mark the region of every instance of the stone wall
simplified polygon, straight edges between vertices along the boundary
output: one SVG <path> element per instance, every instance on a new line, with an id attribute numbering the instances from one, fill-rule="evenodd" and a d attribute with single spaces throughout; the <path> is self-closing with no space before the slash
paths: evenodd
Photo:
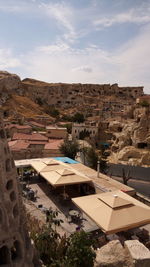
<path id="1" fill-rule="evenodd" d="M 0 266 L 12 267 L 21 267 L 34 266 L 34 257 L 33 248 L 30 241 L 26 227 L 26 221 L 24 213 L 24 210 L 19 192 L 16 170 L 13 159 L 7 144 L 7 140 L 2 121 L 0 119 L 0 180 L 1 178 L 0 185 Z"/>

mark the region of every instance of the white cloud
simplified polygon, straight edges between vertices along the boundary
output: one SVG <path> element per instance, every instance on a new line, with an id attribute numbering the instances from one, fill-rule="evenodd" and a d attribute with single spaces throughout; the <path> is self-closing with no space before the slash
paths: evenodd
<path id="1" fill-rule="evenodd" d="M 13 68 L 17 67 L 21 65 L 20 61 L 17 57 L 13 56 L 13 54 L 11 50 L 9 49 L 0 49 L 0 69 Z"/>
<path id="2" fill-rule="evenodd" d="M 77 71 L 78 72 L 83 71 L 89 73 L 93 72 L 92 71 L 92 68 L 88 66 L 79 66 L 74 68 L 71 70 L 76 72 Z"/>
<path id="3" fill-rule="evenodd" d="M 150 16 L 149 12 L 146 12 L 150 9 L 145 10 L 145 8 L 143 13 L 143 8 L 139 9 L 131 9 L 124 13 L 120 13 L 113 16 L 110 15 L 110 16 L 101 17 L 93 22 L 94 25 L 97 26 L 109 27 L 115 24 L 128 23 L 142 24 L 149 23 L 150 21 Z"/>
<path id="4" fill-rule="evenodd" d="M 24 62 L 24 67 L 22 67 L 22 72 L 27 76 L 51 82 L 66 82 L 70 83 L 74 82 L 89 83 L 118 83 L 122 86 L 145 86 L 145 92 L 150 93 L 150 78 L 149 74 L 150 64 L 149 60 L 150 56 L 150 35 L 149 37 L 150 27 L 144 27 L 138 36 L 113 53 L 102 50 L 92 44 L 88 47 L 84 49 L 73 49 L 63 42 L 48 46 L 39 47 L 21 58 L 22 62 Z"/>
<path id="5" fill-rule="evenodd" d="M 29 11 L 29 8 L 32 7 L 30 6 L 34 4 L 30 3 L 32 4 L 27 3 L 27 1 L 11 0 L 4 0 L 6 1 L 0 0 L 0 11 L 2 11 L 8 13 L 18 13 L 26 11 Z"/>
<path id="6" fill-rule="evenodd" d="M 58 43 L 56 44 L 51 45 L 47 46 L 42 46 L 37 48 L 37 51 L 42 52 L 49 54 L 54 54 L 56 51 L 56 53 L 62 51 L 64 51 L 70 48 L 69 47 L 66 43 Z"/>
<path id="7" fill-rule="evenodd" d="M 148 27 L 143 28 L 139 36 L 138 36 L 131 41 L 127 44 L 122 47 L 118 53 L 115 58 L 116 64 L 118 64 L 120 70 L 118 74 L 118 78 L 123 85 L 126 81 L 129 81 L 131 85 L 132 84 L 137 85 L 141 84 L 145 85 L 147 92 L 149 92 L 150 94 L 150 78 L 149 74 L 150 64 L 149 57 L 150 59 L 150 34 L 149 36 L 150 29 L 150 25 L 146 26 Z"/>
<path id="8" fill-rule="evenodd" d="M 68 41 L 73 42 L 76 37 L 77 33 L 76 33 L 73 21 L 74 19 L 74 10 L 69 6 L 65 4 L 67 3 L 62 2 L 58 3 L 58 2 L 56 3 L 47 3 L 49 4 L 42 3 L 42 4 L 38 6 L 45 11 L 44 12 L 51 18 L 54 18 L 57 22 L 59 27 L 61 28 L 63 27 L 66 31 L 64 34 L 64 38 Z"/>

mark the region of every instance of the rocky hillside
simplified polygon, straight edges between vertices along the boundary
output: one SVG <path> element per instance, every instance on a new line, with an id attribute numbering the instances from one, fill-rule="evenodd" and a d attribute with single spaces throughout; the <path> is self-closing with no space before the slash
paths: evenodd
<path id="1" fill-rule="evenodd" d="M 133 165 L 148 166 L 150 165 L 150 106 L 145 107 L 141 107 L 138 103 L 134 108 L 133 113 L 133 119 L 130 119 L 125 122 L 113 121 L 109 124 L 109 131 L 114 134 L 113 135 L 111 150 L 111 155 L 109 159 L 110 162 L 115 163 L 120 163 Z"/>
<path id="2" fill-rule="evenodd" d="M 120 110 L 122 109 L 121 104 L 123 107 L 128 104 L 132 105 L 137 97 L 143 95 L 143 87 L 119 87 L 117 83 L 112 85 L 108 84 L 79 84 L 49 83 L 44 82 L 33 79 L 28 78 L 21 81 L 19 76 L 2 71 L 0 73 L 0 105 L 5 112 L 6 117 L 8 112 L 12 116 L 18 115 L 27 117 L 34 116 L 34 114 L 44 114 L 47 112 L 47 108 L 51 107 L 59 109 L 59 111 L 65 114 L 67 109 L 67 113 L 69 113 L 77 111 L 81 112 L 88 116 L 93 115 L 93 109 L 97 108 L 102 111 L 106 109 L 112 110 L 108 105 L 111 98 L 112 105 L 116 99 L 120 106 Z M 102 104 L 105 100 L 105 105 Z"/>
<path id="3" fill-rule="evenodd" d="M 21 118 L 29 119 L 27 118 L 33 118 L 38 115 L 48 116 L 44 111 L 43 107 L 42 107 L 30 99 L 26 94 L 22 88 L 22 83 L 18 75 L 8 73 L 8 72 L 1 71 L 0 74 L 0 108 L 4 115 L 4 118 L 7 118 L 11 120 Z M 49 116 L 49 119 L 52 120 L 51 116 Z"/>

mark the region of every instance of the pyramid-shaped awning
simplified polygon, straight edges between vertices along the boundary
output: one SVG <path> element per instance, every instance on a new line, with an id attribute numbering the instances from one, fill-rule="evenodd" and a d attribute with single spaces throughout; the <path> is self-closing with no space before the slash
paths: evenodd
<path id="1" fill-rule="evenodd" d="M 61 165 L 55 160 L 49 160 L 45 161 L 33 161 L 31 165 L 32 165 L 32 166 L 38 173 L 43 172 L 44 172 L 47 171 L 45 172 L 51 171 L 57 168 L 58 168 L 58 170 Z"/>
<path id="2" fill-rule="evenodd" d="M 75 173 L 72 170 L 64 168 L 63 167 L 62 165 L 60 170 L 52 171 L 41 171 L 40 174 L 44 178 L 51 184 L 54 186 L 58 186 L 67 185 L 75 184 L 88 183 L 93 181 L 89 178 L 88 177 L 79 175 Z"/>
<path id="3" fill-rule="evenodd" d="M 150 208 L 146 205 L 124 193 L 118 190 L 118 191 L 109 192 L 105 193 L 92 195 L 83 197 L 75 198 L 72 199 L 75 204 L 95 222 L 105 233 L 109 234 L 118 232 L 147 224 L 150 223 Z"/>
<path id="4" fill-rule="evenodd" d="M 104 203 L 112 208 L 117 208 L 129 205 L 131 205 L 131 202 L 126 199 L 123 198 L 116 194 L 110 194 L 109 196 L 104 194 L 102 194 L 99 196 L 99 200 L 103 201 Z"/>
<path id="5" fill-rule="evenodd" d="M 54 166 L 59 165 L 59 162 L 53 159 L 51 159 L 49 160 L 42 161 L 48 166 Z"/>

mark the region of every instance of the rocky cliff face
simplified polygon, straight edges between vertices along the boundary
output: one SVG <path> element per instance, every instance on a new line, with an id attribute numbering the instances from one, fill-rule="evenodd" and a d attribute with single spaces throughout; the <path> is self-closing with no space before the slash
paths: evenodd
<path id="1" fill-rule="evenodd" d="M 26 227 L 26 220 L 20 194 L 19 193 L 19 186 L 18 186 L 16 169 L 14 163 L 14 161 L 8 147 L 6 136 L 1 118 L 0 119 L 0 265 L 3 266 L 17 267 L 18 266 L 30 267 L 39 266 L 34 264 L 36 259 L 34 255 L 34 250 L 32 246 Z"/>
<path id="2" fill-rule="evenodd" d="M 77 111 L 87 114 L 89 109 L 90 116 L 94 116 L 94 108 L 99 108 L 99 112 L 95 110 L 95 114 L 102 112 L 106 110 L 108 116 L 108 109 L 111 114 L 111 109 L 114 102 L 119 101 L 117 103 L 119 110 L 116 107 L 116 111 L 121 111 L 122 107 L 124 107 L 128 102 L 131 106 L 134 102 L 135 104 L 135 99 L 143 94 L 143 87 L 119 87 L 117 83 L 112 85 L 108 84 L 82 84 L 48 83 L 28 78 L 21 81 L 17 75 L 8 73 L 9 72 L 0 71 L 0 106 L 3 106 L 6 102 L 6 108 L 9 112 L 9 101 L 15 95 L 22 97 L 27 97 L 27 99 L 30 99 L 30 103 L 32 101 L 38 105 L 37 111 L 45 112 L 41 108 L 48 106 L 49 107 L 54 107 L 64 111 L 72 108 Z M 13 109 L 18 115 L 17 106 L 17 102 L 14 108 L 10 111 L 13 115 Z M 20 97 L 20 105 L 24 106 Z M 110 103 L 110 98 L 116 99 Z M 14 98 L 11 102 L 15 103 Z M 28 103 L 29 101 L 25 102 Z M 32 110 L 32 104 L 31 107 Z"/>
<path id="3" fill-rule="evenodd" d="M 21 82 L 20 77 L 15 74 L 11 74 L 5 71 L 0 71 L 0 105 L 1 105 L 6 102 L 9 97 L 12 93 L 16 91 L 20 88 L 21 88 Z"/>
<path id="4" fill-rule="evenodd" d="M 26 79 L 22 81 L 22 87 L 24 91 L 31 99 L 35 101 L 39 98 L 43 100 L 46 103 L 50 105 L 55 105 L 61 107 L 69 107 L 75 105 L 83 104 L 88 103 L 93 104 L 91 103 L 96 103 L 104 96 L 110 96 L 114 95 L 119 98 L 124 99 L 124 98 L 132 100 L 139 96 L 143 95 L 143 87 L 119 87 L 118 84 L 111 85 L 109 84 L 68 84 L 58 83 L 54 84 L 50 83 L 46 83 L 32 79 Z"/>
<path id="5" fill-rule="evenodd" d="M 113 133 L 115 137 L 113 143 L 111 147 L 112 153 L 110 157 L 110 162 L 117 163 L 121 163 L 134 165 L 149 166 L 150 164 L 150 107 L 141 107 L 137 105 L 134 109 L 134 117 L 131 121 L 131 119 L 126 122 L 117 122 L 115 121 L 110 123 L 109 128 L 109 130 Z"/>

